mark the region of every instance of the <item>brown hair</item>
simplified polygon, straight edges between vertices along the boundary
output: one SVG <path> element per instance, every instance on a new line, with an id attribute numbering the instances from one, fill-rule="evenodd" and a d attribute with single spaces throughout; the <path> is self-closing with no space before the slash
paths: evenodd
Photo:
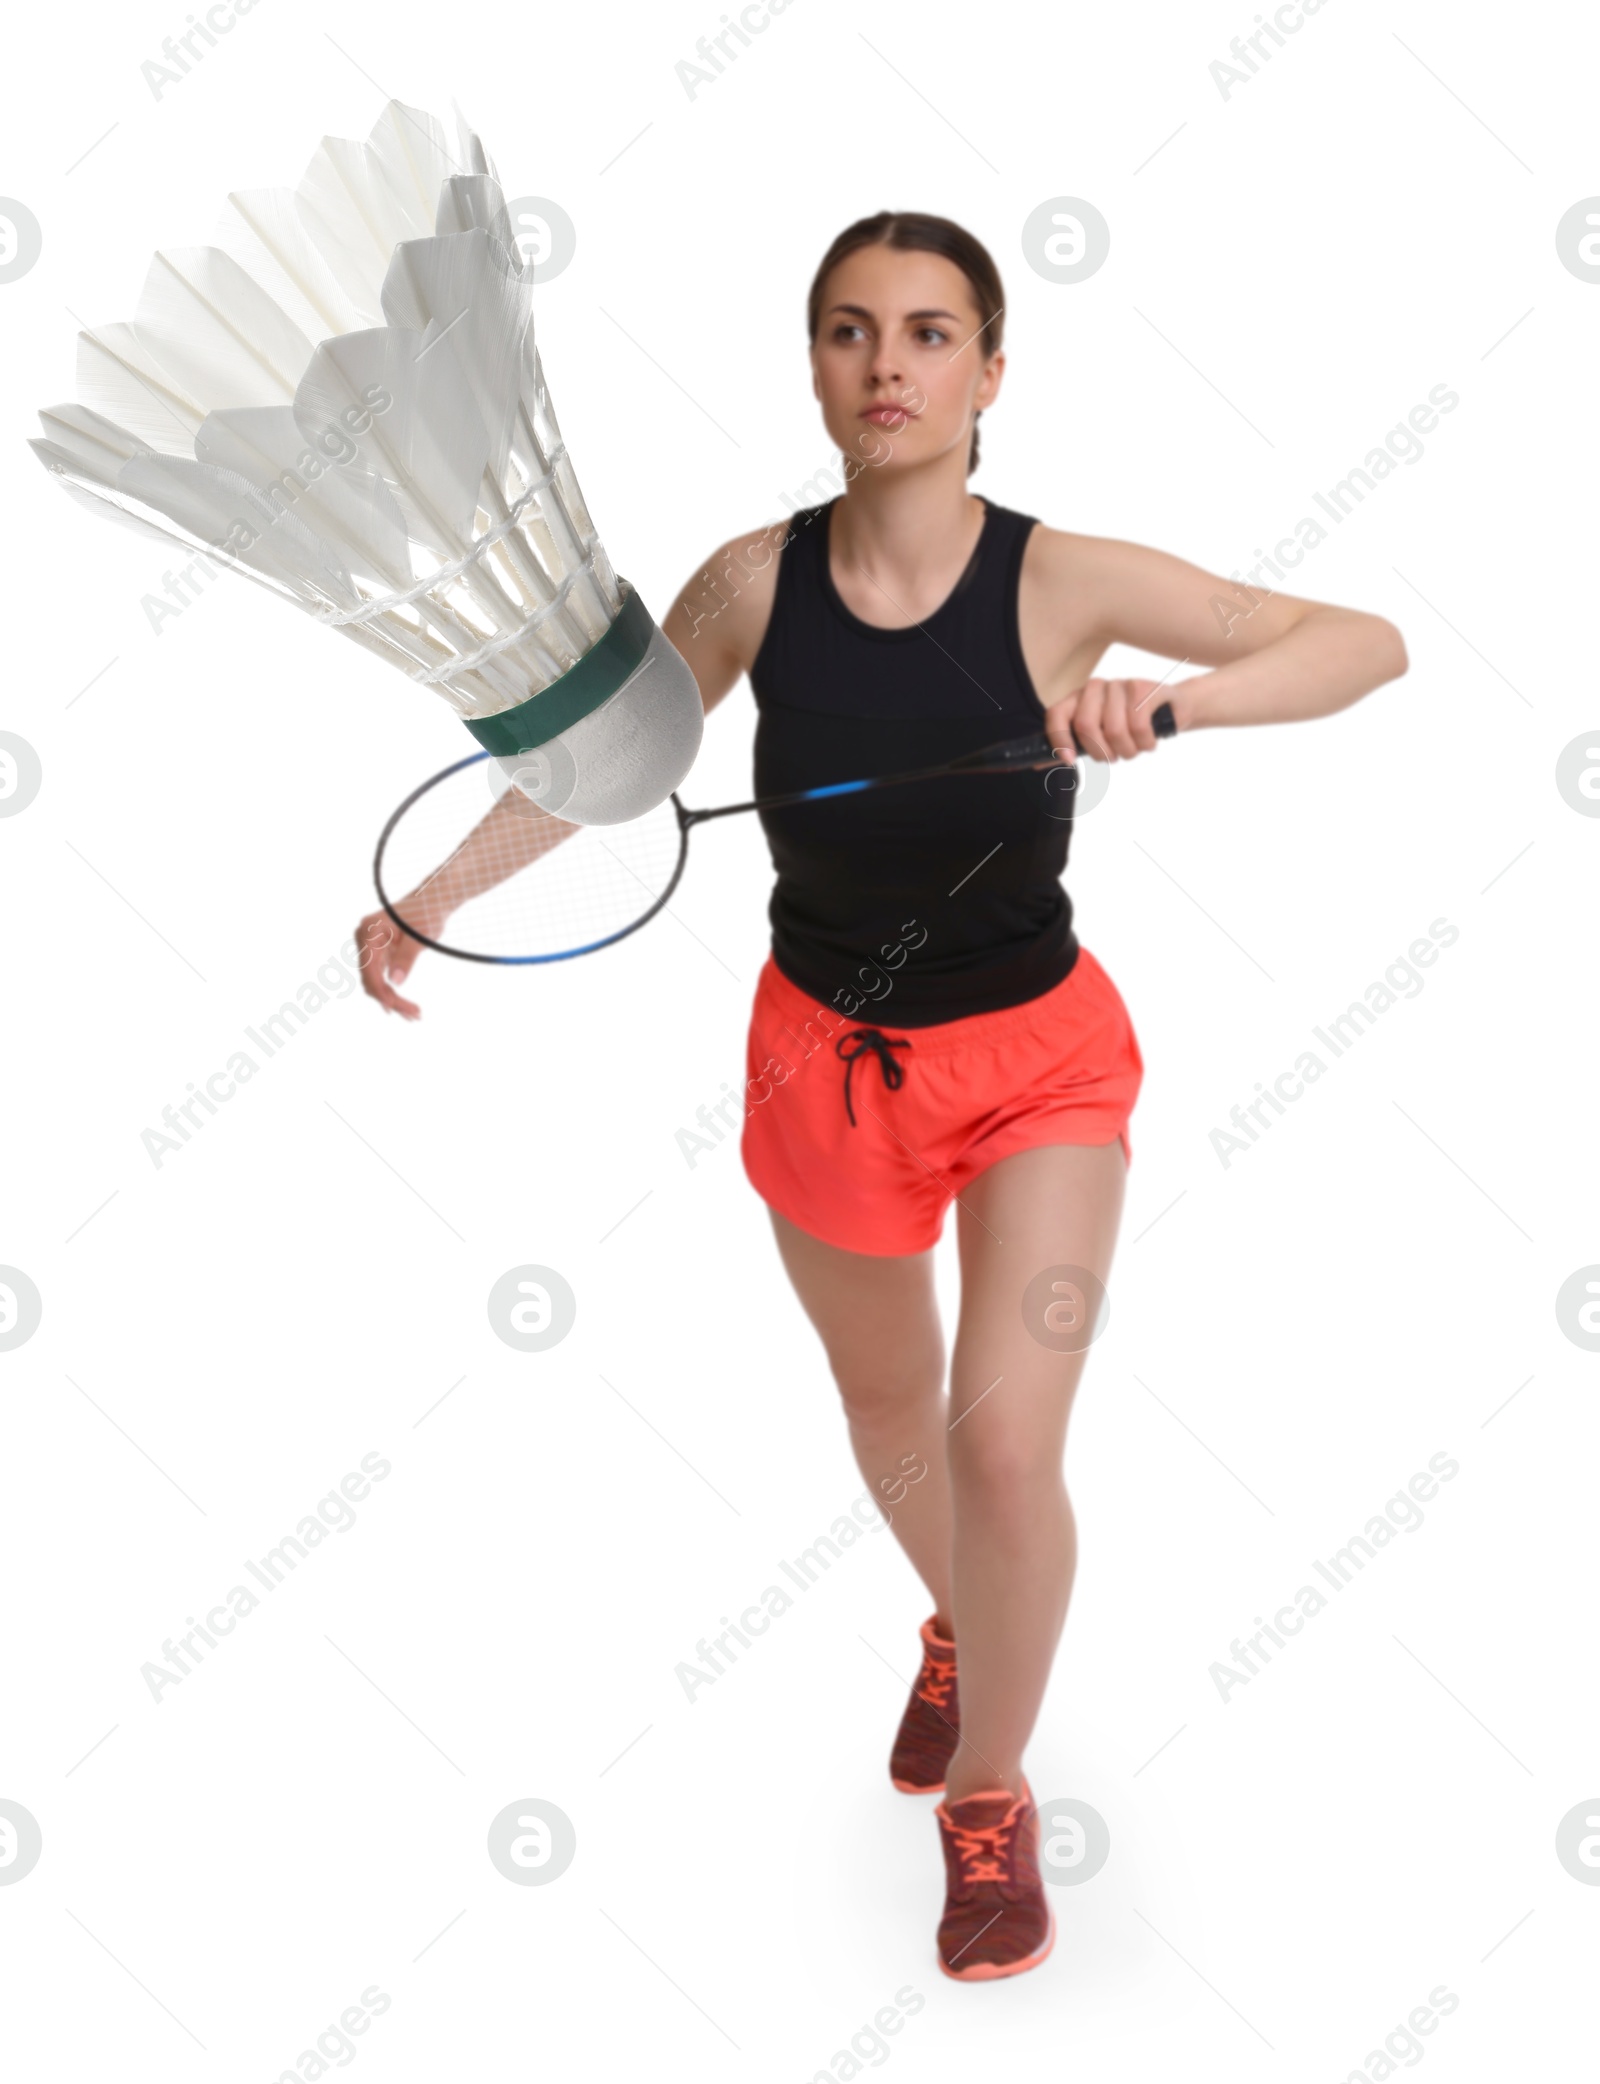
<path id="1" fill-rule="evenodd" d="M 900 251 L 929 251 L 950 260 L 965 275 L 987 337 L 986 356 L 1001 345 L 1004 299 L 1000 276 L 990 253 L 976 237 L 948 218 L 923 213 L 882 211 L 849 226 L 833 240 L 817 271 L 808 294 L 807 315 L 809 342 L 815 347 L 821 316 L 822 295 L 830 271 L 860 248 L 881 244 Z M 979 460 L 978 429 L 974 424 L 967 468 L 969 475 Z"/>

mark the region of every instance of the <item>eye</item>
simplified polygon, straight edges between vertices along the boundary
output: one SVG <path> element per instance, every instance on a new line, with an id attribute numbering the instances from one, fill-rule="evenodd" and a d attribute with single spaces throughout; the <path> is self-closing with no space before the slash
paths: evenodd
<path id="1" fill-rule="evenodd" d="M 841 321 L 834 329 L 831 337 L 836 341 L 841 341 L 848 333 L 858 333 L 862 330 L 855 322 Z"/>
<path id="2" fill-rule="evenodd" d="M 943 328 L 930 324 L 917 329 L 923 345 L 948 344 L 949 335 Z"/>

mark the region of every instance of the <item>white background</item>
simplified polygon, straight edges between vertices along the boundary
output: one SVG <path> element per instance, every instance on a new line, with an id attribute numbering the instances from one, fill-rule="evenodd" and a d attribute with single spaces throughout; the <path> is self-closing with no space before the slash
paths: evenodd
<path id="1" fill-rule="evenodd" d="M 0 1793 L 39 1819 L 44 1857 L 0 1902 L 14 2073 L 31 2078 L 279 2079 L 370 1984 L 393 1999 L 346 2059 L 366 2077 L 848 2077 L 850 2037 L 909 1985 L 926 2002 L 862 2063 L 920 2077 L 1347 2078 L 1442 1983 L 1460 2003 L 1420 2045 L 1430 2076 L 1575 2075 L 1600 1904 L 1555 1858 L 1559 1819 L 1600 1797 L 1592 1652 L 1597 1359 L 1561 1333 L 1555 1292 L 1600 1253 L 1595 1217 L 1593 821 L 1561 801 L 1554 763 L 1598 718 L 1590 624 L 1596 290 L 1559 264 L 1555 224 L 1600 183 L 1592 149 L 1597 32 L 1580 11 L 1330 4 L 1226 100 L 1208 73 L 1255 10 L 1161 0 L 1131 12 L 798 1 L 693 99 L 675 74 L 720 7 L 450 9 L 266 0 L 159 101 L 140 75 L 187 11 L 142 4 L 22 14 L 11 31 L 0 183 L 42 222 L 43 258 L 1 291 L 8 659 L 0 724 L 38 749 L 44 788 L 0 833 L 8 994 L 2 1260 L 38 1284 L 42 1327 L 0 1362 L 5 1693 Z M 1044 1969 L 1001 1986 L 948 1983 L 932 1950 L 942 1884 L 931 1804 L 893 1794 L 884 1767 L 926 1602 L 887 1535 L 867 1537 L 692 1706 L 673 1671 L 859 1495 L 834 1394 L 730 1142 L 689 1169 L 673 1135 L 742 1074 L 744 1019 L 766 943 L 767 858 L 752 820 L 702 835 L 677 922 L 564 973 L 498 974 L 424 958 L 415 1028 L 338 997 L 159 1169 L 140 1138 L 332 956 L 368 907 L 371 842 L 392 803 L 466 744 L 444 705 L 260 591 L 226 577 L 156 637 L 141 606 L 169 560 L 71 506 L 23 448 L 35 407 L 72 396 L 74 327 L 131 315 L 152 248 L 207 240 L 227 188 L 293 183 L 323 132 L 364 138 L 387 95 L 476 122 L 512 193 L 555 197 L 578 226 L 577 258 L 535 306 L 550 386 L 603 539 L 658 613 L 716 542 L 774 516 L 832 455 L 807 380 L 803 297 L 834 232 L 884 205 L 952 214 L 990 245 L 1006 278 L 1009 369 L 974 486 L 1056 526 L 1153 543 L 1225 574 L 1249 565 L 1443 382 L 1461 404 L 1299 570 L 1291 590 L 1391 617 L 1410 647 L 1407 677 L 1315 727 L 1200 734 L 1124 771 L 1076 837 L 1069 876 L 1080 932 L 1126 996 L 1147 1063 L 1109 1331 L 1091 1357 L 1067 1455 L 1084 1561 L 1029 1767 L 1036 1792 L 1094 1804 L 1113 1843 L 1097 1878 L 1053 1892 L 1062 1934 Z M 139 1672 L 371 1452 L 393 1472 L 297 1573 L 157 1706 Z M 1460 1474 L 1303 1634 L 1224 1705 L 1208 1670 L 1440 1452 Z M 1256 1146 L 1224 1168 L 1210 1135 L 1439 917 L 1460 939 Z M 489 1327 L 490 1284 L 526 1261 L 557 1267 L 578 1295 L 576 1330 L 548 1355 L 516 1354 Z M 1112 226 L 1109 263 L 1078 287 L 1042 280 L 1019 246 L 1028 212 L 1058 195 L 1090 198 Z M 514 1888 L 485 1856 L 489 1819 L 533 1796 L 573 1819 L 578 1856 L 550 1886 Z M 744 686 L 712 718 L 690 801 L 745 793 L 753 711 Z"/>

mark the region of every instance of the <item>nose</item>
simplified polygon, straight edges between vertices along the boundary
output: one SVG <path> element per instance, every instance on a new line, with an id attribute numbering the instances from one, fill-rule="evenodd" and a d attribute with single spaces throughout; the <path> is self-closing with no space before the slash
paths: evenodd
<path id="1" fill-rule="evenodd" d="M 882 388 L 898 390 L 903 388 L 904 379 L 901 362 L 893 343 L 881 343 L 871 362 L 871 375 L 875 383 Z"/>

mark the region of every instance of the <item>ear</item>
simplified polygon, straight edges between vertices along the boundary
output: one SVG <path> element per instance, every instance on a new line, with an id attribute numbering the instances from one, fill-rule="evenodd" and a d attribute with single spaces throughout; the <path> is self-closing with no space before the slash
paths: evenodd
<path id="1" fill-rule="evenodd" d="M 975 397 L 975 406 L 979 411 L 994 403 L 998 394 L 1005 367 L 1005 355 L 1002 349 L 994 355 L 985 370 Z"/>

